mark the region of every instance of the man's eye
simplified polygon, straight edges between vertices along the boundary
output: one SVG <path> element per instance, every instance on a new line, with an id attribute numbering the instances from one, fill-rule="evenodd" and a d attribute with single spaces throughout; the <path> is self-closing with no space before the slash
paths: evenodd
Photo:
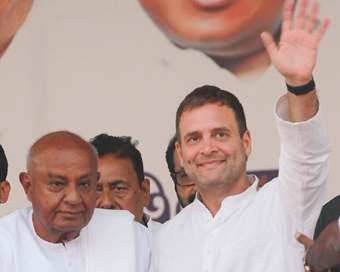
<path id="1" fill-rule="evenodd" d="M 125 195 L 127 191 L 127 188 L 125 187 L 118 186 L 120 187 L 115 187 L 112 192 L 117 196 L 121 196 L 121 197 Z"/>
<path id="2" fill-rule="evenodd" d="M 183 178 L 187 177 L 187 176 L 186 172 L 183 172 L 178 175 L 180 177 L 178 178 Z"/>
<path id="3" fill-rule="evenodd" d="M 52 190 L 61 190 L 63 188 L 64 184 L 63 182 L 59 181 L 51 181 L 49 184 L 49 185 Z"/>
<path id="4" fill-rule="evenodd" d="M 199 140 L 199 137 L 195 136 L 196 137 L 192 137 L 188 139 L 188 142 L 195 142 Z"/>
<path id="5" fill-rule="evenodd" d="M 217 136 L 218 137 L 225 137 L 226 135 L 226 133 L 220 132 L 222 133 L 218 133 Z"/>
<path id="6" fill-rule="evenodd" d="M 96 187 L 96 191 L 98 192 L 102 192 L 103 190 L 103 188 L 101 187 Z"/>
<path id="7" fill-rule="evenodd" d="M 123 187 L 115 187 L 114 190 L 118 192 L 122 192 L 123 191 L 127 189 Z"/>
<path id="8" fill-rule="evenodd" d="M 86 188 L 90 187 L 91 183 L 90 181 L 84 181 L 86 182 L 81 182 L 80 185 L 81 187 Z"/>

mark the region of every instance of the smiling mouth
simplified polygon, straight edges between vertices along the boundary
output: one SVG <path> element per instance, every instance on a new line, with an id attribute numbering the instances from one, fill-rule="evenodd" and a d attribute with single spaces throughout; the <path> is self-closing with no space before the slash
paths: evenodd
<path id="1" fill-rule="evenodd" d="M 224 162 L 226 161 L 224 160 L 215 160 L 211 161 L 207 161 L 199 163 L 198 166 L 202 167 L 206 167 L 219 165 Z"/>
<path id="2" fill-rule="evenodd" d="M 194 4 L 200 8 L 205 9 L 212 11 L 216 11 L 224 9 L 230 6 L 234 1 L 235 0 L 191 0 Z"/>

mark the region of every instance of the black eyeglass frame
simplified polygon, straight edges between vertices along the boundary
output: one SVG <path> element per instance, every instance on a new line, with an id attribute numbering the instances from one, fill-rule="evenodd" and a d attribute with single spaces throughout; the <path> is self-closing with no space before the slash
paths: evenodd
<path id="1" fill-rule="evenodd" d="M 187 185 L 183 185 L 178 183 L 177 179 L 177 175 L 180 174 L 185 173 L 185 172 L 183 169 L 182 171 L 176 172 L 172 172 L 170 173 L 174 180 L 176 184 L 177 185 L 183 187 L 189 187 L 194 185 L 194 183 Z"/>

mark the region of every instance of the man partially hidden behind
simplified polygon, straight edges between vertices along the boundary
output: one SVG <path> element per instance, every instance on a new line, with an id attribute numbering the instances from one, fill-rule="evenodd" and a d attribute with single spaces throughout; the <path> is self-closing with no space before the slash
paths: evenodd
<path id="1" fill-rule="evenodd" d="M 166 160 L 168 167 L 169 172 L 174 184 L 175 191 L 179 202 L 182 208 L 183 208 L 190 204 L 195 200 L 197 189 L 196 185 L 192 182 L 181 165 L 179 159 L 178 154 L 175 147 L 175 143 L 177 142 L 176 134 L 169 142 L 166 152 Z"/>
<path id="2" fill-rule="evenodd" d="M 89 141 L 97 150 L 99 158 L 99 171 L 101 175 L 97 185 L 97 198 L 96 207 L 105 209 L 126 210 L 130 211 L 135 217 L 136 221 L 149 228 L 152 233 L 156 234 L 161 224 L 152 220 L 149 215 L 143 212 L 144 208 L 148 206 L 150 197 L 150 183 L 149 179 L 145 178 L 143 163 L 141 154 L 136 147 L 138 142 L 132 142 L 131 137 L 125 136 L 118 137 L 105 134 L 101 134 Z"/>
<path id="3" fill-rule="evenodd" d="M 300 233 L 296 233 L 296 239 L 305 246 L 306 250 L 305 254 L 304 259 L 305 268 L 307 272 L 321 272 L 325 271 L 330 272 L 335 272 L 339 271 L 340 259 L 340 217 L 338 219 L 328 224 L 318 236 L 315 241 L 315 242 L 304 235 Z"/>
<path id="4" fill-rule="evenodd" d="M 251 153 L 251 136 L 247 128 L 243 108 L 237 98 L 232 94 L 213 86 L 204 86 L 193 90 L 180 104 L 176 116 L 177 149 L 181 163 L 189 177 L 197 185 L 199 197 L 172 219 L 163 225 L 155 238 L 152 254 L 151 271 L 171 272 L 176 271 L 195 272 L 199 271 L 226 272 L 259 271 L 263 272 L 282 271 L 304 271 L 302 260 L 305 249 L 294 239 L 294 234 L 298 230 L 311 236 L 322 205 L 329 169 L 330 147 L 312 76 L 317 54 L 317 47 L 329 23 L 328 19 L 322 21 L 317 31 L 312 35 L 315 26 L 318 4 L 313 3 L 309 17 L 306 12 L 308 1 L 303 0 L 295 21 L 293 23 L 294 1 L 286 2 L 280 45 L 276 45 L 271 35 L 267 33 L 260 34 L 273 63 L 286 80 L 288 92 L 279 99 L 275 107 L 277 124 L 281 140 L 281 152 L 278 177 L 257 192 L 258 177 L 246 175 L 246 162 Z"/>
<path id="5" fill-rule="evenodd" d="M 340 201 L 340 195 L 338 195 L 323 206 L 315 228 L 314 237 L 315 242 L 304 235 L 299 233 L 296 233 L 297 240 L 304 245 L 306 249 L 305 264 L 309 267 L 310 271 L 315 272 L 323 271 L 338 272 L 340 271 Z"/>
<path id="6" fill-rule="evenodd" d="M 99 178 L 97 155 L 92 146 L 78 136 L 67 131 L 60 131 L 48 134 L 39 139 L 30 149 L 27 161 L 27 172 L 20 173 L 20 181 L 32 206 L 14 212 L 0 219 L 0 271 L 8 272 L 23 271 L 112 271 L 113 266 L 118 271 L 148 271 L 148 255 L 150 251 L 150 235 L 147 230 L 133 221 L 133 217 L 128 213 L 117 213 L 117 211 L 95 211 L 96 193 L 96 184 Z M 115 218 L 117 224 L 112 224 L 109 218 Z M 96 254 L 100 254 L 102 258 L 95 258 Z"/>
<path id="7" fill-rule="evenodd" d="M 5 179 L 7 178 L 8 166 L 8 162 L 3 148 L 1 144 L 0 147 L 0 204 L 6 203 L 8 199 L 10 191 L 11 188 L 9 182 Z"/>

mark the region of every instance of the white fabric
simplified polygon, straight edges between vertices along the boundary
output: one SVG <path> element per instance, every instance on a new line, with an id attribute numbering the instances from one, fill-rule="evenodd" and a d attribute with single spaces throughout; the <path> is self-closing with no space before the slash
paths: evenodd
<path id="1" fill-rule="evenodd" d="M 16 211 L 0 219 L 0 272 L 28 272 L 65 271 L 69 272 L 120 271 L 132 272 L 137 271 L 148 271 L 152 238 L 152 234 L 144 227 L 134 221 L 132 216 L 128 211 L 96 210 L 88 226 L 82 229 L 81 233 L 76 239 L 63 243 L 50 243 L 40 238 L 35 231 L 32 220 L 32 215 L 33 211 L 31 206 L 23 209 Z"/>
<path id="2" fill-rule="evenodd" d="M 248 176 L 248 182 L 252 183 L 251 187 L 241 194 L 225 198 L 220 209 L 214 218 L 205 206 L 197 199 L 183 210 L 175 217 L 163 225 L 155 238 L 152 256 L 152 262 L 150 271 L 175 272 L 181 271 L 190 272 L 206 271 L 215 272 L 232 272 L 253 271 L 270 272 L 274 271 L 291 272 L 304 271 L 302 260 L 304 249 L 294 238 L 294 233 L 298 231 L 311 237 L 317 219 L 321 209 L 325 192 L 325 186 L 329 171 L 329 160 L 330 148 L 327 133 L 320 110 L 312 119 L 301 123 L 291 123 L 276 117 L 281 140 L 281 152 L 279 168 L 279 177 L 270 182 L 257 192 L 258 179 L 253 176 Z M 282 96 L 277 103 L 276 112 L 287 121 L 287 96 Z"/>
<path id="3" fill-rule="evenodd" d="M 157 234 L 162 225 L 161 223 L 151 220 L 153 219 L 147 214 L 145 212 L 143 216 L 146 218 L 147 224 L 147 228 L 151 231 L 154 236 Z"/>
<path id="4" fill-rule="evenodd" d="M 144 227 L 134 221 L 134 216 L 129 212 L 121 210 L 114 211 L 106 209 L 95 209 L 94 215 L 87 227 L 81 231 L 81 239 L 83 247 L 85 251 L 86 269 L 87 272 L 109 272 L 114 270 L 119 271 L 148 271 L 150 262 L 150 250 L 153 238 L 152 234 Z M 142 242 L 146 235 L 147 239 L 147 246 Z"/>

